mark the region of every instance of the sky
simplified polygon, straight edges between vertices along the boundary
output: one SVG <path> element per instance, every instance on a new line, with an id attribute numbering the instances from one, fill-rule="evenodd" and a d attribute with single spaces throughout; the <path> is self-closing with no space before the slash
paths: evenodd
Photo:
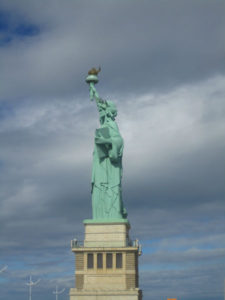
<path id="1" fill-rule="evenodd" d="M 223 300 L 225 269 L 225 184 L 225 107 L 224 103 L 225 89 L 225 2 L 221 0 L 106 0 L 63 0 L 28 0 L 12 1 L 0 0 L 0 269 L 6 265 L 8 269 L 0 274 L 0 300 L 20 300 L 28 298 L 27 283 L 31 274 L 34 281 L 41 280 L 33 289 L 33 299 L 56 299 L 52 292 L 56 285 L 67 290 L 58 299 L 63 300 L 69 299 L 69 288 L 74 287 L 74 256 L 70 248 L 70 240 L 74 238 L 82 241 L 84 232 L 83 220 L 91 217 L 91 169 L 95 130 L 99 125 L 97 110 L 94 102 L 90 102 L 88 87 L 85 81 L 89 68 L 101 66 L 97 91 L 103 99 L 114 101 L 118 108 L 117 122 L 125 144 L 123 160 L 123 199 L 131 226 L 131 239 L 138 238 L 143 248 L 143 254 L 139 259 L 140 284 L 145 300 L 164 300 L 170 297 L 180 300 Z"/>

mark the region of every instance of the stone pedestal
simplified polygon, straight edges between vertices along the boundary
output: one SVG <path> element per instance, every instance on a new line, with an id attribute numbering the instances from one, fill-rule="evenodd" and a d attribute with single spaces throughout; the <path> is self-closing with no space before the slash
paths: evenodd
<path id="1" fill-rule="evenodd" d="M 128 222 L 113 222 L 109 223 L 99 222 L 90 222 L 93 220 L 88 220 L 85 222 L 85 238 L 83 244 L 75 240 L 71 241 L 72 250 L 75 254 L 76 258 L 75 273 L 76 280 L 75 283 L 76 288 L 70 289 L 70 300 L 117 300 L 142 300 L 141 292 L 138 287 L 138 255 L 140 255 L 140 248 L 137 240 L 133 242 L 129 239 L 129 232 L 130 226 Z"/>

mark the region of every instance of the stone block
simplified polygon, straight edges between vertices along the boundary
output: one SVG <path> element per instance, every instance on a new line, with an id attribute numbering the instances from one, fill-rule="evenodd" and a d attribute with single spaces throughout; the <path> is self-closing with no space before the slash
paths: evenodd
<path id="1" fill-rule="evenodd" d="M 127 243 L 128 243 L 129 231 L 129 227 L 130 227 L 128 223 L 111 223 L 113 224 L 107 223 L 104 224 L 100 223 L 95 223 L 91 224 L 85 224 L 85 232 L 84 247 L 126 247 Z"/>
<path id="2" fill-rule="evenodd" d="M 123 290 L 115 292 L 116 291 L 93 291 L 95 292 L 89 291 L 79 291 L 76 289 L 70 289 L 70 300 L 141 300 L 141 292 L 139 289 L 129 290 L 130 291 Z"/>

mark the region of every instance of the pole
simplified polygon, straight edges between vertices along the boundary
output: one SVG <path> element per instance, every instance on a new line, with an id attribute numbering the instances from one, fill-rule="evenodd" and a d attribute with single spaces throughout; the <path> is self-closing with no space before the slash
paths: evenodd
<path id="1" fill-rule="evenodd" d="M 4 266 L 0 271 L 0 273 L 1 273 L 7 270 L 8 266 Z"/>
<path id="2" fill-rule="evenodd" d="M 56 296 L 56 300 L 58 300 L 58 295 L 63 293 L 65 290 L 65 288 L 60 291 L 58 291 L 58 287 L 56 284 L 56 289 L 57 290 L 53 291 L 53 294 L 57 295 Z"/>
<path id="3" fill-rule="evenodd" d="M 32 286 L 36 285 L 40 280 L 39 278 L 36 282 L 34 282 L 32 281 L 32 277 L 30 274 L 29 282 L 25 284 L 29 286 L 29 300 L 32 300 Z"/>
<path id="4" fill-rule="evenodd" d="M 32 300 L 32 285 L 30 283 L 29 288 L 29 300 Z M 30 279 L 31 281 L 31 276 Z"/>

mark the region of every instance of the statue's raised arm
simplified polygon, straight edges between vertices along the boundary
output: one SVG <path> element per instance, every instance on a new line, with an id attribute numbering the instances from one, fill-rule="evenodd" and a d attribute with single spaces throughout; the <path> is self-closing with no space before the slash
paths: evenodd
<path id="1" fill-rule="evenodd" d="M 101 124 L 102 126 L 106 119 L 105 117 L 106 115 L 107 106 L 107 102 L 100 98 L 100 97 L 94 85 L 98 83 L 98 78 L 97 76 L 98 74 L 101 70 L 100 66 L 99 69 L 91 68 L 93 69 L 89 70 L 88 75 L 86 79 L 86 81 L 89 85 L 89 89 L 90 99 L 91 101 L 95 100 L 99 113 L 100 124 Z"/>
<path id="2" fill-rule="evenodd" d="M 114 103 L 111 101 L 102 100 L 97 93 L 95 86 L 98 82 L 98 78 L 97 76 L 101 69 L 92 68 L 88 73 L 86 81 L 89 85 L 90 98 L 92 101 L 95 99 L 99 113 L 100 124 L 100 128 L 96 129 L 95 136 L 95 143 L 93 157 L 92 180 L 92 199 L 93 219 L 102 220 L 122 220 L 126 219 L 127 215 L 125 208 L 123 207 L 121 186 L 122 172 L 123 139 L 120 134 L 119 129 L 115 121 L 117 114 L 117 109 Z"/>

